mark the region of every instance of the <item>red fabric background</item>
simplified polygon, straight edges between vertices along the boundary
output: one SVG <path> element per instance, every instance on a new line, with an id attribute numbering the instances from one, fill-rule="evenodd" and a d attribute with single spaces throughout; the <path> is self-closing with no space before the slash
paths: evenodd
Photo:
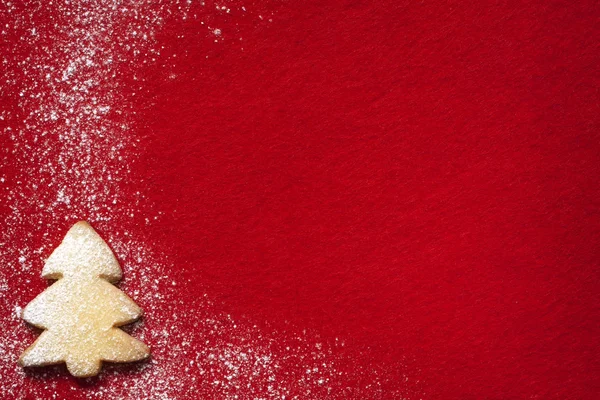
<path id="1" fill-rule="evenodd" d="M 149 84 L 139 102 L 142 161 L 133 165 L 132 180 L 143 180 L 148 204 L 165 214 L 145 231 L 157 252 L 168 254 L 183 286 L 178 294 L 184 300 L 205 292 L 233 313 L 276 326 L 284 322 L 318 332 L 324 340 L 343 336 L 354 349 L 366 349 L 367 364 L 405 362 L 411 379 L 421 382 L 423 399 L 595 399 L 600 391 L 600 308 L 599 118 L 600 10 L 596 2 L 410 2 L 310 1 L 254 4 L 272 23 L 222 23 L 223 32 L 237 32 L 219 44 L 190 22 L 162 33 L 165 50 L 178 58 L 145 70 Z M 72 221 L 67 221 L 55 235 L 57 241 Z M 391 386 L 404 386 L 399 377 Z"/>

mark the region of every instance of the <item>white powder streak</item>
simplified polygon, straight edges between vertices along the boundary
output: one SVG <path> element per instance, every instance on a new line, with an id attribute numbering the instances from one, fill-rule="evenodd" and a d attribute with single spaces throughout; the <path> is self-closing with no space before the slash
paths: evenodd
<path id="1" fill-rule="evenodd" d="M 40 292 L 12 293 L 11 286 L 28 287 L 32 279 L 40 280 L 41 258 L 58 245 L 48 237 L 58 216 L 73 223 L 84 218 L 105 232 L 120 232 L 106 238 L 121 261 L 124 272 L 123 288 L 145 311 L 144 321 L 133 328 L 135 335 L 152 347 L 152 361 L 131 367 L 107 366 L 97 382 L 83 388 L 70 381 L 72 393 L 84 398 L 109 400 L 127 398 L 162 400 L 207 398 L 230 399 L 362 399 L 405 398 L 405 394 L 384 393 L 377 369 L 357 366 L 350 376 L 345 365 L 353 362 L 352 356 L 345 355 L 343 340 L 315 345 L 315 337 L 309 333 L 263 331 L 247 320 L 235 320 L 205 296 L 195 304 L 183 304 L 177 294 L 178 281 L 169 274 L 169 262 L 151 253 L 152 246 L 142 237 L 133 238 L 123 220 L 145 219 L 149 223 L 156 218 L 147 204 L 142 212 L 143 191 L 125 200 L 115 188 L 122 184 L 135 185 L 130 168 L 135 162 L 139 141 L 134 134 L 138 123 L 132 101 L 143 85 L 136 72 L 162 57 L 155 36 L 170 17 L 172 21 L 197 18 L 193 7 L 205 7 L 204 2 L 178 1 L 165 3 L 148 0 L 131 0 L 26 2 L 23 9 L 9 1 L 1 0 L 0 13 L 0 33 L 11 46 L 0 61 L 7 72 L 0 82 L 0 95 L 16 98 L 13 111 L 0 110 L 0 129 L 11 144 L 1 153 L 18 172 L 9 176 L 0 171 L 0 194 L 10 209 L 0 226 L 0 308 L 14 310 L 10 318 L 1 320 L 0 341 L 0 399 L 55 398 L 64 391 L 64 370 L 49 368 L 27 373 L 15 363 L 21 351 L 29 344 L 22 342 L 28 329 L 20 318 L 21 306 Z M 215 15 L 251 14 L 247 7 L 229 2 L 209 7 Z M 197 25 L 222 43 L 227 32 L 199 20 Z M 196 310 L 193 320 L 172 311 L 184 309 Z M 345 382 L 368 382 L 360 387 L 346 388 Z M 40 23 L 39 13 L 53 17 Z M 134 89 L 123 82 L 135 82 L 142 85 Z M 43 243 L 42 247 L 32 247 L 32 243 Z"/>

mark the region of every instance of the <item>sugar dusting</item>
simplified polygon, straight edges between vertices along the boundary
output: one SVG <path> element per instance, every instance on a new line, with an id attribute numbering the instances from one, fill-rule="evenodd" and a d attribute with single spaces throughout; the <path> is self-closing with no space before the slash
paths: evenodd
<path id="1" fill-rule="evenodd" d="M 386 371 L 359 363 L 350 374 L 346 365 L 354 362 L 354 354 L 346 348 L 343 340 L 319 341 L 315 333 L 269 329 L 242 318 L 234 318 L 203 294 L 194 304 L 182 304 L 177 292 L 180 282 L 169 274 L 169 257 L 155 254 L 145 237 L 133 237 L 134 225 L 141 220 L 148 224 L 158 218 L 144 202 L 144 187 L 130 171 L 143 144 L 135 133 L 139 126 L 133 101 L 145 87 L 140 71 L 165 57 L 156 37 L 166 25 L 193 18 L 214 42 L 223 42 L 234 35 L 219 23 L 219 16 L 245 15 L 267 23 L 273 18 L 252 12 L 251 7 L 232 2 L 121 0 L 96 1 L 62 0 L 42 3 L 0 1 L 0 34 L 7 47 L 0 61 L 6 73 L 0 82 L 0 93 L 11 100 L 0 111 L 0 126 L 6 146 L 0 150 L 1 159 L 15 168 L 8 175 L 0 169 L 0 193 L 7 207 L 0 234 L 0 307 L 13 312 L 1 314 L 0 353 L 1 399 L 41 398 L 58 399 L 61 393 L 71 392 L 70 398 L 120 399 L 125 398 L 150 399 L 366 399 L 415 398 L 408 389 L 400 393 L 385 392 Z M 83 383 L 63 379 L 66 372 L 58 367 L 26 372 L 15 363 L 23 350 L 36 335 L 26 329 L 21 318 L 22 307 L 43 289 L 39 283 L 42 261 L 58 244 L 53 233 L 57 218 L 72 222 L 85 218 L 112 236 L 105 237 L 123 264 L 125 279 L 121 286 L 145 311 L 144 321 L 128 330 L 153 348 L 151 361 L 127 367 L 107 365 L 98 379 Z M 117 189 L 125 184 L 140 189 L 127 197 Z M 193 312 L 193 318 L 173 312 L 184 308 Z M 26 288 L 15 294 L 13 287 Z"/>

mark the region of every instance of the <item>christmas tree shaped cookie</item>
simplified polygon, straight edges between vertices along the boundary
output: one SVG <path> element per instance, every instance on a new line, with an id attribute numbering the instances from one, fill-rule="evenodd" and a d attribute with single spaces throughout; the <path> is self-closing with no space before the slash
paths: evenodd
<path id="1" fill-rule="evenodd" d="M 129 297 L 112 284 L 121 279 L 122 273 L 119 265 L 110 248 L 87 222 L 78 222 L 67 233 L 62 243 L 58 246 L 45 263 L 42 273 L 42 278 L 58 280 L 27 305 L 23 312 L 23 318 L 28 322 L 44 330 L 40 336 L 22 355 L 19 361 L 22 366 L 41 366 L 65 362 L 70 373 L 77 377 L 90 377 L 99 373 L 102 361 L 117 362 L 130 362 L 144 359 L 149 356 L 149 348 L 142 342 L 130 336 L 117 327 L 133 322 L 140 317 L 142 311 Z"/>

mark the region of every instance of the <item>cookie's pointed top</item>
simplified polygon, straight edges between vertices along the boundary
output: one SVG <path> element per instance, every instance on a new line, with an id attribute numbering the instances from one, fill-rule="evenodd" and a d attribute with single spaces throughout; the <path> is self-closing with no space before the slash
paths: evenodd
<path id="1" fill-rule="evenodd" d="M 121 278 L 122 274 L 121 269 L 112 251 L 105 242 L 91 226 L 90 224 L 84 221 L 80 221 L 73 226 L 67 233 L 61 244 L 57 247 L 47 260 L 42 271 L 42 277 L 49 279 L 57 279 L 63 276 L 86 275 L 93 277 L 101 277 L 111 282 L 116 282 Z"/>

